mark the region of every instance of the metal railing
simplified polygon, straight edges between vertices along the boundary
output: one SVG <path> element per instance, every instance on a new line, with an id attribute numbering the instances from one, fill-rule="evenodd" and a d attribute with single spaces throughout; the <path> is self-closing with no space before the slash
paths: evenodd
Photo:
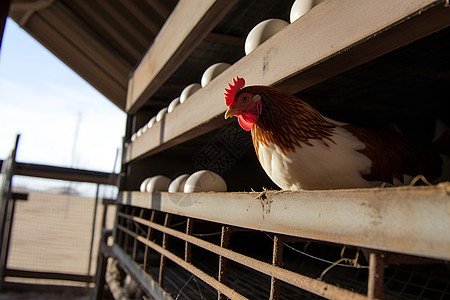
<path id="1" fill-rule="evenodd" d="M 421 294 L 434 293 L 438 299 L 443 299 L 449 295 L 450 275 L 443 261 L 327 243 L 304 239 L 297 237 L 222 224 L 136 206 L 120 205 L 118 210 L 114 245 L 111 249 L 111 256 L 117 258 L 124 268 L 134 276 L 144 290 L 157 299 L 353 299 L 377 299 L 402 296 L 406 300 L 411 289 L 420 287 Z M 404 274 L 420 273 L 423 278 L 421 283 L 416 282 L 414 287 L 405 279 Z M 398 291 L 398 286 L 385 284 L 395 282 L 403 287 Z M 440 268 L 445 271 L 439 274 L 432 271 Z M 420 270 L 412 269 L 411 265 L 417 265 Z M 409 264 L 405 269 L 397 264 Z"/>

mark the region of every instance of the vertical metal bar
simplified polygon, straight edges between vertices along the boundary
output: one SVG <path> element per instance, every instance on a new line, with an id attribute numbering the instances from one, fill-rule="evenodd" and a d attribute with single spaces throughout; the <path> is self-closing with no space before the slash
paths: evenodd
<path id="1" fill-rule="evenodd" d="M 224 256 L 219 256 L 219 264 L 218 281 L 221 283 L 225 283 L 226 278 L 227 260 Z M 231 232 L 231 227 L 227 226 L 222 226 L 221 241 L 221 247 L 224 248 L 228 248 Z M 223 294 L 219 292 L 218 293 L 218 300 L 225 300 L 227 297 Z"/>
<path id="2" fill-rule="evenodd" d="M 106 231 L 101 230 L 101 236 L 99 246 L 99 254 L 97 260 L 97 267 L 95 275 L 95 286 L 93 290 L 91 296 L 92 294 L 91 300 L 99 300 L 103 299 L 103 291 L 105 283 L 105 279 L 107 263 L 108 256 L 107 258 L 102 250 L 102 245 L 107 245 L 107 241 L 110 235 L 106 233 Z"/>
<path id="3" fill-rule="evenodd" d="M 192 254 L 192 246 L 187 240 L 185 243 L 185 261 L 190 263 L 191 262 Z M 193 225 L 194 221 L 190 218 L 187 218 L 186 233 L 186 234 L 191 235 L 193 231 Z"/>
<path id="4" fill-rule="evenodd" d="M 16 201 L 15 199 L 11 199 L 12 204 L 9 209 L 8 216 L 9 220 L 7 222 L 8 226 L 7 229 L 7 235 L 4 237 L 6 238 L 5 251 L 6 256 L 5 257 L 5 263 L 4 267 L 6 270 L 8 260 L 9 252 L 11 237 L 12 230 L 14 219 L 14 215 L 15 211 Z"/>
<path id="5" fill-rule="evenodd" d="M 368 297 L 371 299 L 383 299 L 383 294 L 384 272 L 384 253 L 379 253 L 371 252 L 369 258 L 369 267 L 368 290 Z"/>
<path id="6" fill-rule="evenodd" d="M 106 205 L 104 201 L 103 203 L 103 209 L 101 223 L 101 229 L 103 230 L 106 226 L 106 222 L 107 214 L 109 206 L 107 203 Z"/>
<path id="7" fill-rule="evenodd" d="M 125 234 L 125 247 L 124 249 L 127 254 L 131 254 L 128 252 L 129 244 L 129 238 L 130 238 L 128 234 Z M 130 219 L 128 219 L 124 222 L 126 222 L 126 228 L 130 230 L 130 231 L 132 230 L 131 226 L 132 222 Z M 129 210 L 128 208 L 126 213 L 133 216 L 135 215 L 135 212 L 136 208 L 134 207 L 131 208 L 131 213 L 129 212 L 130 208 Z"/>
<path id="8" fill-rule="evenodd" d="M 283 251 L 284 239 L 283 237 L 279 235 L 275 235 L 274 237 L 273 252 L 273 257 L 272 264 L 276 266 L 281 266 L 283 257 Z M 280 299 L 280 280 L 274 277 L 271 277 L 270 300 L 276 300 Z"/>
<path id="9" fill-rule="evenodd" d="M 128 247 L 128 234 L 126 234 L 122 232 L 123 245 L 123 249 L 125 253 L 128 253 L 127 249 Z M 127 228 L 128 228 L 129 220 L 127 219 L 123 219 L 124 224 L 122 225 Z M 126 206 L 124 210 L 125 213 L 128 214 L 129 214 L 129 210 L 127 206 Z"/>
<path id="10" fill-rule="evenodd" d="M 161 255 L 160 267 L 159 274 L 159 285 L 162 287 L 164 287 L 164 274 L 166 263 L 166 257 L 163 255 Z M 168 235 L 165 233 L 163 233 L 162 247 L 163 249 L 167 249 L 168 243 Z M 170 214 L 166 213 L 165 217 L 164 226 L 167 227 L 168 227 L 170 222 L 171 216 Z"/>
<path id="11" fill-rule="evenodd" d="M 115 244 L 117 244 L 122 247 L 122 239 L 123 233 L 117 229 L 117 225 L 119 225 L 119 211 L 120 213 L 123 208 L 123 205 L 119 204 L 115 206 L 116 207 L 114 223 L 113 230 L 113 240 Z"/>
<path id="12" fill-rule="evenodd" d="M 133 246 L 133 250 L 132 257 L 134 261 L 136 261 L 137 253 L 137 249 L 138 243 L 137 239 L 134 239 Z M 139 235 L 138 228 L 139 230 L 139 225 L 135 223 L 135 234 L 138 235 Z M 145 209 L 141 208 L 139 213 L 139 217 L 142 218 L 144 211 L 144 210 Z"/>
<path id="13" fill-rule="evenodd" d="M 149 257 L 149 249 L 148 245 L 145 245 L 144 255 L 143 270 L 146 271 Z M 151 227 L 148 227 L 147 232 L 147 237 L 146 235 L 147 240 L 151 240 L 153 231 Z M 153 210 L 151 213 L 150 221 L 153 222 L 154 222 L 156 215 L 156 211 Z"/>
<path id="14" fill-rule="evenodd" d="M 92 226 L 91 237 L 90 246 L 89 259 L 88 264 L 87 275 L 90 275 L 92 257 L 93 255 L 93 249 L 95 232 L 97 215 L 97 209 L 99 197 L 99 190 L 100 184 L 97 184 L 97 188 L 96 192 L 94 208 Z"/>
<path id="15" fill-rule="evenodd" d="M 3 175 L 0 186 L 0 291 L 3 290 L 4 280 L 4 276 L 6 268 L 8 256 L 7 249 L 8 238 L 6 235 L 10 232 L 6 231 L 7 227 L 11 228 L 12 224 L 8 224 L 14 220 L 8 218 L 9 214 L 11 208 L 9 207 L 11 195 L 12 179 L 15 172 L 16 164 L 16 157 L 17 151 L 20 135 L 17 135 L 16 138 L 15 145 L 10 155 L 7 160 L 3 163 L 1 171 Z"/>

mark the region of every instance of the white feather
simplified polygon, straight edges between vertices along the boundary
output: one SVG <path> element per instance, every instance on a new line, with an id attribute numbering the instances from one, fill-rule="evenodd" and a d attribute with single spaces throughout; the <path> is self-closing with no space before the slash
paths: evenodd
<path id="1" fill-rule="evenodd" d="M 371 169 L 372 164 L 371 160 L 359 151 L 365 148 L 365 145 L 349 132 L 341 127 L 334 128 L 334 134 L 331 138 L 335 143 L 326 140 L 327 146 L 323 141 L 317 140 L 310 140 L 311 146 L 302 144 L 302 148 L 298 147 L 293 151 L 285 153 L 276 145 L 272 144 L 268 146 L 259 143 L 259 158 L 262 166 L 271 179 L 283 189 L 290 190 L 347 188 L 380 186 L 382 182 L 370 182 L 364 179 L 361 174 L 369 174 Z"/>

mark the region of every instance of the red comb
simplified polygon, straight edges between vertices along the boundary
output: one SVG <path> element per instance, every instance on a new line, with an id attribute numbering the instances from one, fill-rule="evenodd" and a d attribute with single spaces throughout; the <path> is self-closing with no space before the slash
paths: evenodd
<path id="1" fill-rule="evenodd" d="M 229 106 L 233 104 L 234 103 L 236 94 L 238 93 L 240 89 L 244 87 L 245 83 L 245 81 L 244 79 L 237 76 L 235 80 L 233 77 L 233 84 L 229 83 L 229 89 L 225 88 L 225 94 L 224 92 L 226 103 L 226 105 Z"/>

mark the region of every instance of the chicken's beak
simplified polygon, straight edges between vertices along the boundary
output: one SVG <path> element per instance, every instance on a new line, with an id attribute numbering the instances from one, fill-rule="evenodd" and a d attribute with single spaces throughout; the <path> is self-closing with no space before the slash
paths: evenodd
<path id="1" fill-rule="evenodd" d="M 227 118 L 232 117 L 236 115 L 237 112 L 238 114 L 238 110 L 234 108 L 230 108 L 226 111 L 225 115 L 225 119 L 229 119 Z"/>

